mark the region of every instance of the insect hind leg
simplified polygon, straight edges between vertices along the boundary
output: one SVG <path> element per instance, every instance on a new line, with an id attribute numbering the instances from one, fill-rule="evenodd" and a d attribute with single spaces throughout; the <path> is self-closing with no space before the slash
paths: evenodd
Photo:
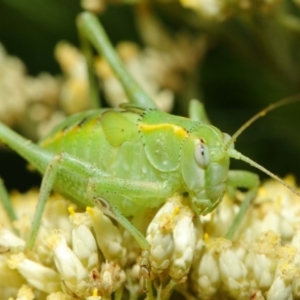
<path id="1" fill-rule="evenodd" d="M 32 248 L 35 242 L 41 222 L 42 215 L 45 208 L 46 202 L 48 199 L 54 184 L 57 174 L 58 167 L 62 159 L 62 155 L 55 155 L 50 162 L 45 171 L 42 181 L 39 194 L 37 207 L 33 217 L 31 231 L 28 239 L 26 243 L 26 248 L 28 249 Z"/>
<path id="2" fill-rule="evenodd" d="M 11 202 L 7 191 L 5 187 L 2 179 L 0 177 L 0 200 L 2 203 L 3 207 L 7 214 L 10 220 L 13 221 L 17 220 L 17 217 Z"/>

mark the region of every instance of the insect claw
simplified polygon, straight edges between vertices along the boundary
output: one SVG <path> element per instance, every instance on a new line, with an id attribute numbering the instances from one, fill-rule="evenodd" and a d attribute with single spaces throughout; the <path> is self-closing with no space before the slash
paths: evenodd
<path id="1" fill-rule="evenodd" d="M 212 210 L 212 204 L 210 200 L 211 199 L 198 199 L 195 197 L 193 197 L 192 200 L 192 208 L 196 214 L 200 215 L 201 214 L 205 215 Z"/>
<path id="2" fill-rule="evenodd" d="M 140 274 L 141 278 L 141 285 L 142 289 L 141 289 L 143 293 L 148 293 L 147 285 L 149 278 L 150 274 L 148 268 L 147 270 L 147 266 L 141 266 Z"/>
<path id="3" fill-rule="evenodd" d="M 149 265 L 142 265 L 141 264 L 140 269 L 141 267 L 140 274 L 143 278 L 149 279 L 150 277 Z"/>
<path id="4" fill-rule="evenodd" d="M 149 256 L 150 254 L 148 250 L 144 250 L 141 254 L 140 272 L 141 280 L 141 284 L 143 293 L 148 293 L 148 288 L 147 288 L 151 274 L 151 266 L 149 260 Z"/>
<path id="5" fill-rule="evenodd" d="M 141 264 L 140 262 L 141 269 L 140 274 L 145 277 L 148 278 L 150 278 L 150 266 L 149 257 L 150 255 L 149 250 L 143 250 L 141 254 Z"/>

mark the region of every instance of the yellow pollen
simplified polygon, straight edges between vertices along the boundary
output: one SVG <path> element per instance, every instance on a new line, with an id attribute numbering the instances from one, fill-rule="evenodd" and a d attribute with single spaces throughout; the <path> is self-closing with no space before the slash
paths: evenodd
<path id="1" fill-rule="evenodd" d="M 279 195 L 276 200 L 276 203 L 279 205 L 281 205 L 282 201 L 282 197 Z"/>
<path id="2" fill-rule="evenodd" d="M 209 239 L 209 234 L 208 233 L 204 233 L 203 239 L 206 241 L 210 240 Z"/>
<path id="3" fill-rule="evenodd" d="M 98 290 L 99 289 L 95 288 L 93 290 L 93 297 L 97 297 L 98 295 Z"/>
<path id="4" fill-rule="evenodd" d="M 69 205 L 68 210 L 71 216 L 74 216 L 75 214 L 74 208 L 71 206 L 70 207 Z"/>
<path id="5" fill-rule="evenodd" d="M 175 218 L 178 214 L 180 210 L 179 206 L 176 206 L 173 211 L 173 215 Z"/>
<path id="6" fill-rule="evenodd" d="M 296 183 L 295 177 L 292 175 L 287 175 L 284 179 L 284 181 L 288 183 L 290 185 L 294 186 L 296 185 L 295 181 Z"/>
<path id="7" fill-rule="evenodd" d="M 265 196 L 267 193 L 266 189 L 264 187 L 260 187 L 258 191 L 258 194 L 261 196 Z"/>
<path id="8" fill-rule="evenodd" d="M 91 207 L 87 206 L 86 209 L 87 212 L 91 215 L 95 214 L 94 213 L 93 209 Z"/>

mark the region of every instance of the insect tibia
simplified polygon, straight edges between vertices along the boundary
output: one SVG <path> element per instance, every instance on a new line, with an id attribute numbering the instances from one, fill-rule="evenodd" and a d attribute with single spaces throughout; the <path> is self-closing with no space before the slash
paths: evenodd
<path id="1" fill-rule="evenodd" d="M 46 172 L 45 171 L 47 166 L 53 157 L 53 155 L 47 151 L 42 149 L 28 140 L 19 135 L 12 130 L 0 122 L 0 143 L 2 142 L 8 146 L 15 151 L 29 162 L 33 166 L 42 173 Z"/>
<path id="2" fill-rule="evenodd" d="M 295 194 L 300 197 L 300 193 L 291 186 L 284 181 L 276 175 L 257 163 L 236 150 L 231 148 L 232 149 L 228 149 L 228 153 L 230 157 L 239 160 L 241 160 L 256 168 L 260 170 L 275 180 L 281 183 Z"/>

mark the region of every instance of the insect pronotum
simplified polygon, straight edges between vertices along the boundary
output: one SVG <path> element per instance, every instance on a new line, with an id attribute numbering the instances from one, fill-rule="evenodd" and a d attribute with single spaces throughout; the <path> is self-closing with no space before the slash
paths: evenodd
<path id="1" fill-rule="evenodd" d="M 52 188 L 82 206 L 96 205 L 128 230 L 143 250 L 147 251 L 151 248 L 144 236 L 128 221 L 127 217 L 135 215 L 144 210 L 162 205 L 169 197 L 178 192 L 188 194 L 190 198 L 190 204 L 196 214 L 208 214 L 221 202 L 228 182 L 238 187 L 256 188 L 258 184 L 257 176 L 253 173 L 240 171 L 229 171 L 230 158 L 240 159 L 259 169 L 283 184 L 299 196 L 299 193 L 275 175 L 235 150 L 233 144 L 239 134 L 254 121 L 275 107 L 300 100 L 298 95 L 273 104 L 256 115 L 231 137 L 203 120 L 200 116 L 194 113 L 193 119 L 175 116 L 157 110 L 154 103 L 130 76 L 120 62 L 97 19 L 89 13 L 83 13 L 78 20 L 80 30 L 107 60 L 123 85 L 131 104 L 125 104 L 117 109 L 88 111 L 72 116 L 57 127 L 37 145 L 25 139 L 0 123 L 0 139 L 34 166 L 43 176 L 38 205 L 33 220 L 31 233 L 27 243 L 27 247 L 33 246 L 40 224 L 43 210 L 47 199 Z M 192 102 L 196 110 L 201 110 L 200 103 Z"/>

